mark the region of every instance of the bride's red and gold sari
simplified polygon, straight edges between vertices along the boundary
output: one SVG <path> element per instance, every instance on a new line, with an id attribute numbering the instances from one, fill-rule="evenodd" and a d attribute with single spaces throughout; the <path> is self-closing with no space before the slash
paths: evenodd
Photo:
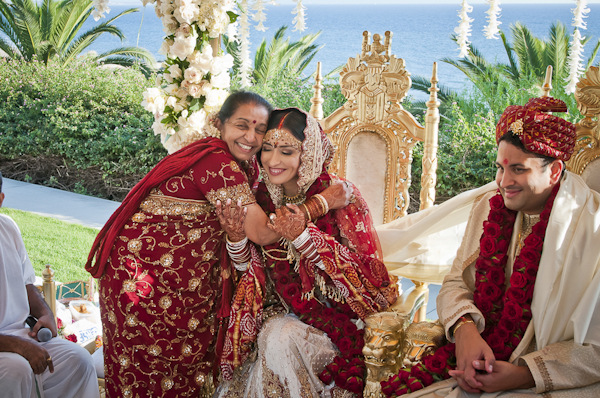
<path id="1" fill-rule="evenodd" d="M 100 280 L 100 300 L 103 329 L 105 374 L 107 397 L 198 397 L 210 377 L 218 355 L 215 349 L 220 319 L 228 315 L 232 288 L 231 273 L 222 253 L 222 230 L 214 210 L 215 201 L 230 199 L 246 204 L 256 202 L 249 186 L 247 174 L 253 178 L 256 168 L 242 169 L 229 152 L 225 143 L 219 139 L 207 138 L 190 145 L 161 161 L 131 192 L 100 233 L 92 249 L 86 268 Z"/>
<path id="2" fill-rule="evenodd" d="M 323 369 L 334 360 L 342 365 L 342 376 L 335 379 L 336 387 L 354 391 L 363 391 L 364 360 L 362 355 L 363 331 L 357 328 L 356 321 L 376 312 L 384 310 L 398 298 L 397 286 L 391 281 L 384 265 L 378 240 L 367 205 L 355 187 L 354 192 L 355 200 L 344 208 L 332 211 L 308 224 L 306 230 L 319 255 L 317 262 L 310 260 L 294 248 L 291 242 L 283 239 L 276 243 L 259 248 L 251 247 L 252 255 L 248 268 L 237 285 L 221 365 L 223 377 L 232 381 L 224 383 L 219 392 L 221 397 L 315 396 L 323 394 L 332 385 Z M 300 161 L 298 185 L 301 193 L 307 199 L 323 191 L 337 179 L 326 171 L 333 153 L 333 147 L 314 118 L 308 115 Z M 282 188 L 267 181 L 260 182 L 256 196 L 258 203 L 268 215 L 286 203 Z M 250 355 L 257 355 L 254 361 L 247 360 Z"/>

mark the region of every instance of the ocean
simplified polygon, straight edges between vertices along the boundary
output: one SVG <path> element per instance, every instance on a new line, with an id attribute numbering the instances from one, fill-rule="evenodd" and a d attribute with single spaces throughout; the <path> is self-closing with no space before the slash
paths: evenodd
<path id="1" fill-rule="evenodd" d="M 453 66 L 439 61 L 444 58 L 458 59 L 458 46 L 449 38 L 459 22 L 460 1 L 456 5 L 438 4 L 380 5 L 307 5 L 306 18 L 307 29 L 303 32 L 293 32 L 292 16 L 292 6 L 267 6 L 267 32 L 261 32 L 251 28 L 251 58 L 262 39 L 270 40 L 280 26 L 288 25 L 287 34 L 293 42 L 308 33 L 322 32 L 316 43 L 322 47 L 307 71 L 312 74 L 317 62 L 321 60 L 324 74 L 336 67 L 346 63 L 348 58 L 361 52 L 362 34 L 365 30 L 382 35 L 388 30 L 393 33 L 392 53 L 406 61 L 406 69 L 413 75 L 430 77 L 433 62 L 438 61 L 438 76 L 441 84 L 460 92 L 465 86 L 466 81 L 463 74 Z M 164 34 L 160 20 L 156 16 L 150 4 L 144 9 L 140 3 L 139 7 L 108 5 L 112 8 L 107 20 L 128 8 L 140 8 L 139 12 L 121 17 L 115 23 L 125 34 L 126 40 L 122 43 L 115 37 L 104 34 L 88 49 L 100 53 L 119 46 L 141 46 L 153 53 L 158 61 L 165 58 L 158 53 Z M 574 4 L 501 4 L 500 28 L 510 37 L 510 25 L 518 21 L 524 24 L 538 37 L 547 37 L 552 23 L 559 20 L 572 32 L 571 26 Z M 470 39 L 473 47 L 479 49 L 488 61 L 508 62 L 502 41 L 486 39 L 482 31 L 487 24 L 488 4 L 476 4 L 470 16 L 473 20 Z M 588 28 L 581 35 L 594 37 L 584 48 L 584 58 L 588 57 L 600 36 L 600 4 L 590 4 L 591 11 L 586 19 Z M 90 18 L 83 27 L 82 32 L 99 23 Z"/>

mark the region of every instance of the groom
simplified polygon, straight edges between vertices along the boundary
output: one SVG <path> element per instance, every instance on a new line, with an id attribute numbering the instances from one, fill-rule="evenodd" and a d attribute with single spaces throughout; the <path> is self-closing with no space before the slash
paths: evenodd
<path id="1" fill-rule="evenodd" d="M 457 369 L 449 372 L 456 383 L 448 381 L 435 384 L 414 394 L 419 396 L 431 391 L 459 396 L 464 392 L 536 395 L 552 392 L 552 396 L 600 396 L 600 194 L 590 190 L 580 177 L 565 170 L 564 162 L 570 158 L 575 144 L 575 125 L 547 112 L 568 110 L 562 101 L 547 97 L 530 100 L 526 106 L 511 106 L 506 109 L 497 125 L 496 136 L 498 144 L 496 180 L 499 190 L 482 196 L 475 204 L 469 218 L 466 232 L 451 271 L 446 277 L 437 299 L 438 312 L 449 341 L 456 343 Z M 457 383 L 460 389 L 451 388 Z"/>

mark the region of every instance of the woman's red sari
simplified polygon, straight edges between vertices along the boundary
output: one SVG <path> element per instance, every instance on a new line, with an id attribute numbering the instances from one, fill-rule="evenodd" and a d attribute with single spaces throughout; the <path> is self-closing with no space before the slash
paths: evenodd
<path id="1" fill-rule="evenodd" d="M 86 268 L 100 279 L 100 300 L 103 326 L 104 355 L 107 397 L 198 397 L 211 375 L 217 355 L 215 348 L 220 315 L 229 316 L 231 273 L 227 262 L 220 263 L 223 232 L 214 211 L 215 201 L 231 198 L 234 203 L 240 198 L 244 204 L 255 202 L 246 174 L 228 151 L 224 141 L 211 138 L 199 141 L 164 159 L 135 187 L 101 232 L 95 243 Z M 97 260 L 92 268 L 94 255 Z"/>

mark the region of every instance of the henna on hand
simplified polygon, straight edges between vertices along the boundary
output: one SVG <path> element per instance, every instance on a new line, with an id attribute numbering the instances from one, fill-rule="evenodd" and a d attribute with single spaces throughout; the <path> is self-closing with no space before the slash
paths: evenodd
<path id="1" fill-rule="evenodd" d="M 215 211 L 222 228 L 228 236 L 230 241 L 235 242 L 240 241 L 246 237 L 244 226 L 247 213 L 247 208 L 243 207 L 241 201 L 237 201 L 237 206 L 231 207 L 231 199 L 227 199 L 225 207 L 224 209 L 220 200 L 216 202 Z"/>
<path id="2" fill-rule="evenodd" d="M 341 180 L 331 185 L 326 189 L 320 193 L 324 197 L 328 204 L 330 210 L 336 209 L 340 209 L 348 205 L 351 201 L 354 195 L 353 194 L 354 186 L 348 181 Z"/>
<path id="3" fill-rule="evenodd" d="M 288 204 L 287 207 L 282 207 L 276 210 L 274 214 L 271 214 L 270 219 L 269 228 L 286 239 L 293 241 L 303 232 L 306 227 L 306 218 L 303 212 L 295 205 Z"/>

